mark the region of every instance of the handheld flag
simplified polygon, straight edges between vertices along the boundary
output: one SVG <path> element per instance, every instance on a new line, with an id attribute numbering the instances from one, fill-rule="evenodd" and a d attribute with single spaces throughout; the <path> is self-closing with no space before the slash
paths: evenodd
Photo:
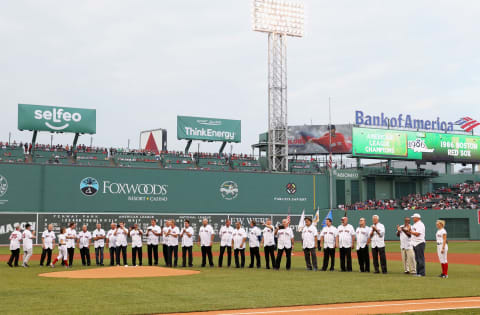
<path id="1" fill-rule="evenodd" d="M 330 210 L 322 222 L 322 227 L 323 229 L 326 225 L 326 220 L 328 219 L 333 220 L 332 214 L 332 210 Z"/>
<path id="2" fill-rule="evenodd" d="M 297 227 L 297 231 L 300 232 L 302 231 L 305 225 L 305 210 L 303 210 L 302 213 L 299 223 Z"/>
<path id="3" fill-rule="evenodd" d="M 317 210 L 315 214 L 312 222 L 315 225 L 313 226 L 317 226 L 317 225 L 319 221 L 319 210 L 317 207 Z"/>

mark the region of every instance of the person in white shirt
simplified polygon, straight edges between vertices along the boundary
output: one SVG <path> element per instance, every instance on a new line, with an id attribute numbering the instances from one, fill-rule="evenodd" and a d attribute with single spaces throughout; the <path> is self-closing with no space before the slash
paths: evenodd
<path id="1" fill-rule="evenodd" d="M 158 264 L 158 250 L 159 238 L 162 234 L 162 230 L 161 229 L 156 223 L 156 219 L 152 219 L 151 221 L 151 225 L 147 228 L 147 239 L 148 259 L 148 263 L 151 267 L 153 263 L 156 267 Z"/>
<path id="2" fill-rule="evenodd" d="M 46 229 L 42 234 L 42 252 L 40 262 L 40 266 L 43 266 L 46 257 L 47 259 L 46 266 L 50 266 L 51 261 L 52 253 L 55 243 L 55 234 L 53 231 L 53 225 L 49 224 Z"/>
<path id="3" fill-rule="evenodd" d="M 275 268 L 275 241 L 274 230 L 275 230 L 272 224 L 271 220 L 267 220 L 264 225 L 265 226 L 263 230 L 262 236 L 262 240 L 261 242 L 264 248 L 264 252 L 266 263 L 266 269 L 270 269 L 270 259 L 272 264 L 272 268 Z"/>
<path id="4" fill-rule="evenodd" d="M 384 240 L 385 234 L 385 229 L 384 225 L 379 222 L 379 215 L 373 215 L 372 218 L 373 225 L 371 227 L 370 237 L 372 250 L 373 263 L 376 274 L 380 273 L 379 268 L 379 263 L 378 261 L 380 256 L 380 262 L 383 275 L 387 273 L 387 263 L 385 251 L 385 244 Z"/>
<path id="5" fill-rule="evenodd" d="M 324 247 L 323 248 L 324 255 L 323 262 L 322 271 L 326 271 L 328 267 L 329 259 L 330 261 L 330 271 L 334 271 L 335 265 L 335 248 L 339 246 L 336 241 L 337 233 L 338 233 L 337 228 L 332 225 L 332 221 L 329 217 L 326 220 L 326 226 L 321 230 L 320 235 L 320 248 Z"/>
<path id="6" fill-rule="evenodd" d="M 73 263 L 75 247 L 75 241 L 77 238 L 77 233 L 75 229 L 77 225 L 73 222 L 69 222 L 69 226 L 66 230 L 66 246 L 68 254 L 69 266 L 72 267 Z"/>
<path id="7" fill-rule="evenodd" d="M 115 265 L 116 257 L 116 237 L 115 235 L 117 224 L 112 222 L 111 225 L 111 229 L 107 232 L 106 239 L 106 244 L 109 249 L 110 259 L 110 266 L 114 266 Z"/>
<path id="8" fill-rule="evenodd" d="M 167 220 L 163 223 L 165 223 L 165 226 L 162 227 L 162 249 L 165 265 L 166 266 L 168 267 L 170 263 L 169 262 L 168 258 L 169 258 L 168 239 L 169 239 L 167 235 L 169 231 L 170 227 L 170 222 L 171 221 Z"/>
<path id="9" fill-rule="evenodd" d="M 425 226 L 421 220 L 420 214 L 416 213 L 412 216 L 414 223 L 411 230 L 412 237 L 411 240 L 413 247 L 415 255 L 416 265 L 416 272 L 417 270 L 416 276 L 420 277 L 424 277 L 426 275 L 425 268 L 425 259 L 424 255 L 425 247 Z"/>
<path id="10" fill-rule="evenodd" d="M 405 216 L 404 221 L 404 225 L 397 225 L 397 235 L 400 239 L 400 244 L 402 261 L 405 274 L 416 274 L 416 269 L 415 256 L 411 242 L 411 233 L 410 218 Z"/>
<path id="11" fill-rule="evenodd" d="M 360 271 L 361 272 L 370 272 L 369 244 L 370 240 L 370 227 L 366 226 L 366 222 L 365 218 L 360 218 L 359 222 L 359 226 L 356 230 L 356 247 L 357 255 Z"/>
<path id="12" fill-rule="evenodd" d="M 227 253 L 227 264 L 229 268 L 231 266 L 232 250 L 231 243 L 232 245 L 232 237 L 234 229 L 231 225 L 231 221 L 227 218 L 225 225 L 221 227 L 220 232 L 219 230 L 220 242 L 220 251 L 218 265 L 221 268 L 223 264 L 223 257 L 226 249 Z"/>
<path id="13" fill-rule="evenodd" d="M 30 224 L 26 224 L 25 229 L 22 234 L 23 248 L 24 253 L 23 256 L 23 262 L 22 266 L 25 267 L 29 267 L 28 263 L 33 253 L 33 239 L 35 239 L 35 231 L 31 231 L 31 226 Z"/>
<path id="14" fill-rule="evenodd" d="M 101 224 L 97 223 L 96 225 L 96 229 L 93 231 L 92 236 L 94 241 L 94 245 L 96 261 L 96 265 L 99 266 L 104 266 L 103 262 L 104 258 L 104 252 L 105 240 L 106 236 L 105 231 L 101 228 Z"/>
<path id="15" fill-rule="evenodd" d="M 236 227 L 232 235 L 232 247 L 234 248 L 234 252 L 235 264 L 236 268 L 244 268 L 245 262 L 245 245 L 247 237 L 247 233 L 246 232 L 241 226 L 241 222 L 237 220 L 236 225 Z M 239 261 L 239 254 L 240 256 L 241 261 Z"/>
<path id="16" fill-rule="evenodd" d="M 60 228 L 60 233 L 58 236 L 58 248 L 59 254 L 50 265 L 53 269 L 58 260 L 62 260 L 62 261 L 67 268 L 69 267 L 68 260 L 68 253 L 66 245 L 67 244 L 66 231 L 67 230 L 64 226 Z"/>
<path id="17" fill-rule="evenodd" d="M 174 219 L 170 220 L 170 227 L 167 235 L 168 239 L 168 255 L 169 255 L 168 259 L 169 263 L 168 267 L 177 267 L 178 261 L 178 243 L 179 243 L 178 239 L 180 232 L 179 228 L 175 225 Z"/>
<path id="18" fill-rule="evenodd" d="M 337 243 L 339 247 L 340 255 L 341 272 L 352 272 L 352 268 L 351 249 L 354 243 L 355 237 L 355 231 L 352 225 L 348 224 L 348 217 L 341 217 L 342 224 L 338 226 L 337 230 L 338 234 L 337 235 Z"/>
<path id="19" fill-rule="evenodd" d="M 290 271 L 291 265 L 291 253 L 293 249 L 294 245 L 294 235 L 292 230 L 289 226 L 289 223 L 287 219 L 282 219 L 282 225 L 276 228 L 275 233 L 278 239 L 278 251 L 275 264 L 275 269 L 280 269 L 281 261 L 284 251 L 286 256 L 286 269 Z"/>
<path id="20" fill-rule="evenodd" d="M 19 224 L 15 224 L 15 231 L 12 232 L 9 238 L 10 242 L 10 247 L 11 255 L 7 264 L 11 267 L 16 266 L 14 267 L 19 267 L 18 263 L 19 259 L 20 249 L 20 243 L 22 239 L 22 234 L 20 231 L 20 226 Z M 11 264 L 14 263 L 14 265 Z"/>
<path id="21" fill-rule="evenodd" d="M 212 227 L 208 223 L 208 219 L 203 219 L 202 224 L 199 230 L 199 246 L 201 246 L 202 259 L 202 263 L 201 267 L 205 267 L 206 263 L 206 259 L 208 255 L 208 258 L 210 267 L 214 267 L 213 259 L 212 254 L 212 246 L 215 233 Z"/>
<path id="22" fill-rule="evenodd" d="M 120 222 L 117 226 L 117 227 L 114 233 L 116 242 L 116 262 L 117 266 L 120 266 L 120 253 L 122 254 L 123 262 L 123 266 L 128 266 L 127 259 L 127 246 L 128 244 L 127 239 L 128 231 L 125 227 L 124 222 Z"/>
<path id="23" fill-rule="evenodd" d="M 447 232 L 444 227 L 445 227 L 445 221 L 443 220 L 437 220 L 436 223 L 437 231 L 436 236 L 437 250 L 437 254 L 442 267 L 442 272 L 440 275 L 441 278 L 448 278 L 448 264 L 447 255 L 448 251 Z"/>
<path id="24" fill-rule="evenodd" d="M 309 217 L 305 217 L 305 225 L 302 230 L 303 249 L 305 258 L 306 266 L 307 270 L 317 271 L 318 269 L 316 253 L 316 247 L 318 236 L 318 232 L 316 227 L 312 223 L 312 219 Z"/>
<path id="25" fill-rule="evenodd" d="M 78 234 L 77 246 L 79 247 L 81 256 L 82 264 L 84 266 L 90 266 L 91 262 L 90 257 L 90 253 L 89 249 L 90 245 L 90 241 L 92 237 L 91 233 L 87 230 L 87 226 L 83 224 L 82 229 Z"/>
<path id="26" fill-rule="evenodd" d="M 139 229 L 138 224 L 135 223 L 134 226 L 129 229 L 129 236 L 131 237 L 132 259 L 132 266 L 138 266 L 142 266 L 142 240 L 143 232 Z M 139 264 L 137 265 L 136 263 L 136 259 L 138 255 L 138 260 Z"/>
<path id="27" fill-rule="evenodd" d="M 193 237 L 194 231 L 192 227 L 190 226 L 190 222 L 189 220 L 185 220 L 184 224 L 184 228 L 181 230 L 180 237 L 182 237 L 182 267 L 186 267 L 187 259 L 187 254 L 188 256 L 188 267 L 193 267 L 193 256 L 192 252 L 193 244 Z"/>
<path id="28" fill-rule="evenodd" d="M 256 259 L 256 266 L 257 268 L 261 268 L 260 254 L 259 246 L 260 247 L 261 234 L 262 234 L 260 229 L 256 226 L 256 222 L 257 221 L 253 220 L 250 223 L 250 228 L 248 234 L 249 243 L 250 257 L 250 263 L 249 268 L 254 268 L 255 262 Z"/>

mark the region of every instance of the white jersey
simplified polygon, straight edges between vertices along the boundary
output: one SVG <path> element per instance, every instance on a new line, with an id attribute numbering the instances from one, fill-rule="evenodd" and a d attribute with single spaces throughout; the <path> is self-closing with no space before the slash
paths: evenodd
<path id="1" fill-rule="evenodd" d="M 292 246 L 292 240 L 294 236 L 292 229 L 289 227 L 283 229 L 279 229 L 277 233 L 278 241 L 278 249 L 285 249 L 283 248 L 290 249 Z"/>
<path id="2" fill-rule="evenodd" d="M 375 225 L 378 232 L 373 231 L 373 234 L 371 238 L 371 247 L 374 248 L 381 248 L 385 247 L 384 237 L 385 235 L 385 228 L 383 224 L 379 223 L 378 223 Z M 371 233 L 372 231 L 374 229 L 371 229 Z"/>
<path id="3" fill-rule="evenodd" d="M 234 229 L 232 226 L 226 227 L 228 226 L 222 226 L 219 232 L 220 240 L 221 240 L 219 245 L 223 247 L 226 246 L 230 247 L 232 243 L 232 238 Z"/>
<path id="4" fill-rule="evenodd" d="M 257 226 L 253 226 L 255 227 L 249 229 L 248 237 L 249 241 L 249 247 L 251 248 L 255 248 L 260 246 L 260 242 L 259 239 L 261 235 L 261 231 Z"/>
<path id="5" fill-rule="evenodd" d="M 269 227 L 265 227 L 263 230 L 263 235 L 264 247 L 267 246 L 274 246 L 275 244 L 274 233 L 274 229 Z"/>
<path id="6" fill-rule="evenodd" d="M 115 229 L 110 229 L 107 233 L 106 237 L 108 241 L 108 244 L 109 248 L 115 248 L 116 246 L 116 242 Z"/>
<path id="7" fill-rule="evenodd" d="M 165 226 L 165 227 L 162 228 L 162 243 L 163 245 L 167 245 L 168 247 L 168 237 L 166 235 L 168 232 L 170 228 Z"/>
<path id="8" fill-rule="evenodd" d="M 67 228 L 66 231 L 66 242 L 67 248 L 75 248 L 75 241 L 77 237 L 77 233 L 75 229 Z"/>
<path id="9" fill-rule="evenodd" d="M 437 246 L 443 246 L 444 241 L 443 239 L 443 235 L 447 235 L 447 233 L 445 229 L 443 228 L 441 229 L 439 229 L 436 233 L 436 240 Z"/>
<path id="10" fill-rule="evenodd" d="M 23 247 L 24 251 L 29 250 L 33 248 L 33 243 L 32 239 L 33 235 L 30 230 L 24 230 L 22 235 L 23 243 Z"/>
<path id="11" fill-rule="evenodd" d="M 42 234 L 42 237 L 45 249 L 53 249 L 53 242 L 55 239 L 55 233 L 52 231 L 45 230 Z"/>
<path id="12" fill-rule="evenodd" d="M 67 239 L 66 238 L 66 234 L 59 234 L 58 237 L 58 247 L 61 248 L 66 248 Z"/>
<path id="13" fill-rule="evenodd" d="M 78 233 L 79 247 L 80 248 L 88 248 L 89 246 L 89 242 L 92 237 L 91 233 L 89 231 L 83 232 L 85 231 L 81 231 Z"/>
<path id="14" fill-rule="evenodd" d="M 10 240 L 10 250 L 16 250 L 20 248 L 20 242 L 22 239 L 22 233 L 19 231 L 16 230 L 12 232 L 9 238 Z"/>
<path id="15" fill-rule="evenodd" d="M 162 232 L 161 228 L 157 225 L 153 226 L 149 226 L 147 229 L 147 244 L 150 245 L 158 245 L 159 243 L 160 234 L 162 233 Z M 159 234 L 159 235 L 155 235 L 154 232 L 158 234 Z"/>
<path id="16" fill-rule="evenodd" d="M 105 237 L 105 232 L 103 229 L 97 230 L 99 229 L 95 229 L 92 234 L 92 236 L 93 238 L 100 237 Z M 94 248 L 104 247 L 105 243 L 105 239 L 103 238 L 102 239 L 94 240 Z"/>
<path id="17" fill-rule="evenodd" d="M 309 226 L 304 226 L 302 232 L 303 248 L 306 249 L 311 249 L 316 247 L 315 241 L 315 237 L 317 237 L 318 233 L 317 228 L 312 224 Z"/>
<path id="18" fill-rule="evenodd" d="M 127 235 L 128 231 L 126 229 L 118 228 L 116 230 L 116 247 L 123 246 L 127 246 L 128 244 L 127 239 Z"/>
<path id="19" fill-rule="evenodd" d="M 185 229 L 185 228 L 182 229 L 181 234 L 183 233 L 181 244 L 182 247 L 192 247 L 193 245 L 193 239 L 194 231 L 192 227 L 190 225 L 189 227 Z M 186 235 L 187 231 L 191 236 Z"/>
<path id="20" fill-rule="evenodd" d="M 403 249 L 412 249 L 411 237 L 410 237 L 403 231 L 404 225 L 402 225 L 400 226 L 401 230 L 399 234 L 400 240 L 400 248 Z"/>
<path id="21" fill-rule="evenodd" d="M 323 237 L 323 244 L 324 248 L 335 248 L 336 242 L 336 237 L 338 234 L 337 228 L 332 225 L 330 227 L 326 226 L 322 229 L 320 233 L 320 237 Z"/>
<path id="22" fill-rule="evenodd" d="M 132 241 L 131 244 L 132 248 L 135 248 L 142 247 L 142 235 L 140 230 L 131 230 L 130 232 L 130 236 Z"/>
<path id="23" fill-rule="evenodd" d="M 234 231 L 232 237 L 233 241 L 233 245 L 234 249 L 245 249 L 245 242 L 244 242 L 242 247 L 242 244 L 243 240 L 247 238 L 247 234 L 245 230 L 242 228 L 238 229 L 234 229 Z"/>
<path id="24" fill-rule="evenodd" d="M 362 249 L 366 247 L 367 245 L 368 240 L 370 237 L 370 233 L 371 231 L 369 227 L 367 226 L 363 227 L 357 227 L 356 232 L 356 250 Z"/>
<path id="25" fill-rule="evenodd" d="M 355 231 L 352 225 L 348 224 L 345 227 L 342 223 L 342 225 L 338 226 L 337 230 L 338 234 L 339 242 L 339 248 L 352 248 L 353 244 L 353 240 L 352 237 L 355 236 Z"/>
<path id="26" fill-rule="evenodd" d="M 211 237 L 215 234 L 211 225 L 204 226 L 202 225 L 199 230 L 199 237 L 201 246 L 207 246 L 207 247 L 212 245 Z"/>
<path id="27" fill-rule="evenodd" d="M 172 228 L 171 226 L 170 230 L 170 234 L 168 237 L 168 246 L 178 246 L 179 242 L 179 239 L 178 239 L 180 232 L 179 228 L 176 226 Z M 175 234 L 178 237 L 174 237 Z"/>
<path id="28" fill-rule="evenodd" d="M 413 246 L 417 246 L 422 243 L 425 243 L 425 226 L 422 221 L 417 221 L 419 222 L 414 223 L 412 227 L 412 231 L 419 233 L 421 234 L 418 236 L 412 235 L 411 241 Z"/>

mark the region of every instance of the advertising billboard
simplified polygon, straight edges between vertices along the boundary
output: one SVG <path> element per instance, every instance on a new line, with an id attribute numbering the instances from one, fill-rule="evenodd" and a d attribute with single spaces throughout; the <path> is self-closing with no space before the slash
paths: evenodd
<path id="1" fill-rule="evenodd" d="M 360 128 L 353 128 L 353 157 L 360 157 L 416 160 L 428 162 L 478 163 L 480 162 L 480 137 L 476 136 L 453 134 L 412 131 Z"/>
<path id="2" fill-rule="evenodd" d="M 326 154 L 331 152 L 335 154 L 352 154 L 352 125 L 348 124 L 342 124 L 340 125 L 331 125 L 331 144 L 330 142 L 329 125 L 311 125 L 289 126 L 288 129 L 288 137 L 289 155 L 315 154 Z"/>
<path id="3" fill-rule="evenodd" d="M 96 134 L 96 110 L 92 109 L 86 109 L 66 107 L 36 105 L 22 104 L 18 104 L 18 130 L 31 130 L 55 132 L 64 132 L 90 134 Z"/>
<path id="4" fill-rule="evenodd" d="M 177 116 L 177 139 L 212 141 L 231 142 L 241 142 L 241 121 L 239 120 L 222 119 L 198 117 L 182 116 Z"/>

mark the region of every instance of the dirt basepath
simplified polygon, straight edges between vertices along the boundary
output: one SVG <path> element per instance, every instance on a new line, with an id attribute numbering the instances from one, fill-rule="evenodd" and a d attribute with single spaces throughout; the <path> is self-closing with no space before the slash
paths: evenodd
<path id="1" fill-rule="evenodd" d="M 177 276 L 183 276 L 201 273 L 198 271 L 167 268 L 141 266 L 139 267 L 110 267 L 89 269 L 70 271 L 59 271 L 39 274 L 38 276 L 45 277 L 65 278 L 86 279 L 113 278 L 133 278 L 154 277 Z M 60 265 L 58 269 L 63 269 Z"/>
<path id="2" fill-rule="evenodd" d="M 296 314 L 300 315 L 315 314 L 334 314 L 338 315 L 369 314 L 386 314 L 408 312 L 415 312 L 441 310 L 468 309 L 480 308 L 480 297 L 472 297 L 468 298 L 454 298 L 436 299 L 414 300 L 370 302 L 320 305 L 299 306 L 272 308 L 246 309 L 191 313 L 180 313 L 172 315 L 213 315 L 243 315 L 266 314 Z"/>

